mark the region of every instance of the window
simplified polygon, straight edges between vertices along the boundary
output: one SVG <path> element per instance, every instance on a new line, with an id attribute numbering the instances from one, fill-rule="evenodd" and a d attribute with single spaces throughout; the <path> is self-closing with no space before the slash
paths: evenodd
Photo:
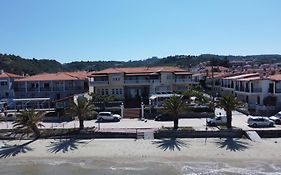
<path id="1" fill-rule="evenodd" d="M 105 94 L 108 95 L 108 89 L 105 89 Z"/>
<path id="2" fill-rule="evenodd" d="M 113 77 L 112 80 L 113 81 L 120 81 L 120 78 Z"/>
<path id="3" fill-rule="evenodd" d="M 105 93 L 104 89 L 102 89 L 101 94 L 102 95 L 106 94 Z"/>
<path id="4" fill-rule="evenodd" d="M 115 89 L 115 93 L 118 94 L 119 94 L 118 89 Z"/>
<path id="5" fill-rule="evenodd" d="M 172 78 L 172 77 L 169 73 L 167 76 L 167 80 L 173 79 Z"/>
<path id="6" fill-rule="evenodd" d="M 5 81 L 2 81 L 1 84 L 1 86 L 7 86 L 9 84 Z"/>
<path id="7" fill-rule="evenodd" d="M 99 89 L 97 89 L 97 94 L 100 95 L 101 94 L 101 90 Z"/>
<path id="8" fill-rule="evenodd" d="M 50 87 L 49 84 L 50 83 L 44 83 L 44 88 L 48 89 Z"/>
<path id="9" fill-rule="evenodd" d="M 122 88 L 119 89 L 119 94 L 123 94 Z"/>
<path id="10" fill-rule="evenodd" d="M 261 97 L 257 96 L 257 104 L 260 104 L 260 98 Z"/>
<path id="11" fill-rule="evenodd" d="M 114 95 L 115 93 L 115 89 L 111 89 L 111 94 Z"/>

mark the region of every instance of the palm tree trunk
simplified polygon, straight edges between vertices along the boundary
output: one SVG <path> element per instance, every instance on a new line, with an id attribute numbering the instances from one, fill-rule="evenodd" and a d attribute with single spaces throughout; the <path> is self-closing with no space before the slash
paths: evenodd
<path id="1" fill-rule="evenodd" d="M 227 122 L 226 125 L 227 128 L 230 129 L 232 128 L 232 111 L 226 111 Z"/>
<path id="2" fill-rule="evenodd" d="M 33 132 L 34 133 L 36 138 L 38 138 L 40 135 L 40 131 L 36 125 L 32 125 L 34 126 L 31 126 L 31 128 Z"/>
<path id="3" fill-rule="evenodd" d="M 84 128 L 84 120 L 80 118 L 79 119 L 79 130 L 85 129 Z"/>
<path id="4" fill-rule="evenodd" d="M 174 116 L 174 130 L 177 130 L 178 128 L 178 116 Z"/>

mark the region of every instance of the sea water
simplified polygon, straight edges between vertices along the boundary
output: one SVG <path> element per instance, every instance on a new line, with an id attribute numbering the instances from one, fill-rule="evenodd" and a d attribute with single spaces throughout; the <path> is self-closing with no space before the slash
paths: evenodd
<path id="1" fill-rule="evenodd" d="M 263 162 L 255 161 L 223 162 L 212 162 L 196 161 L 194 162 L 190 160 L 186 161 L 152 160 L 137 160 L 135 161 L 99 159 L 88 159 L 60 160 L 58 159 L 54 160 L 50 159 L 48 160 L 1 160 L 0 165 L 0 174 L 7 175 L 84 175 L 211 175 L 209 174 L 223 175 L 281 175 L 281 162 Z"/>

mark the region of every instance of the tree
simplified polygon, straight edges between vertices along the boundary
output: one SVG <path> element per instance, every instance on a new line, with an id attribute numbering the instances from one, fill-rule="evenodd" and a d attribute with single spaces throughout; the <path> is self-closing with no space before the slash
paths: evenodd
<path id="1" fill-rule="evenodd" d="M 23 111 L 19 114 L 14 122 L 13 121 L 13 126 L 16 130 L 16 132 L 22 132 L 23 134 L 27 134 L 31 132 L 33 132 L 36 138 L 38 138 L 40 135 L 40 131 L 38 127 L 40 127 L 44 126 L 44 125 L 40 123 L 43 119 L 45 115 L 48 112 L 44 111 L 41 111 L 37 112 L 33 109 L 29 109 L 24 111 Z"/>
<path id="2" fill-rule="evenodd" d="M 95 108 L 93 104 L 91 104 L 91 103 L 87 98 L 83 97 L 77 97 L 79 98 L 75 99 L 72 101 L 68 111 L 71 114 L 78 117 L 79 121 L 79 130 L 84 129 L 84 121 L 86 117 L 94 114 L 95 112 Z"/>
<path id="3" fill-rule="evenodd" d="M 223 108 L 226 112 L 227 121 L 226 126 L 229 129 L 233 128 L 232 127 L 232 111 L 236 109 L 241 106 L 241 102 L 237 100 L 238 99 L 233 96 L 225 96 L 221 98 L 216 105 L 218 107 Z"/>
<path id="4" fill-rule="evenodd" d="M 172 96 L 172 97 L 164 101 L 164 109 L 165 111 L 173 116 L 174 124 L 174 128 L 175 130 L 178 129 L 178 120 L 179 114 L 180 114 L 185 110 L 185 106 L 184 102 L 181 97 L 177 96 Z"/>
<path id="5" fill-rule="evenodd" d="M 95 102 L 95 103 L 97 107 L 97 103 L 102 105 L 99 105 L 100 109 L 101 107 L 101 110 L 105 110 L 107 102 L 108 103 L 116 100 L 118 99 L 114 96 L 106 95 L 98 95 L 93 93 L 91 94 L 92 98 L 92 101 Z"/>

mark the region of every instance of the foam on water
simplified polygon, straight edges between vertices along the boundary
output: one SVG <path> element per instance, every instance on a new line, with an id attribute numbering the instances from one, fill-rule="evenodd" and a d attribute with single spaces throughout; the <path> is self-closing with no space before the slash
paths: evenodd
<path id="1" fill-rule="evenodd" d="M 183 175 L 211 175 L 209 174 L 223 175 L 281 175 L 281 163 L 277 162 L 261 162 L 255 161 L 225 162 L 208 162 L 172 161 L 165 161 L 157 160 L 159 161 L 143 160 L 135 161 L 125 160 L 121 160 L 81 159 L 69 159 L 65 160 L 43 160 L 21 161 L 22 160 L 4 161 L 0 161 L 0 174 L 18 175 L 23 174 L 40 174 L 44 175 L 56 173 L 57 174 L 65 175 L 70 173 L 74 175 L 78 175 L 82 174 L 86 175 L 97 174 L 105 175 L 126 174 L 143 175 L 147 174 L 162 175 L 178 174 Z"/>
<path id="2" fill-rule="evenodd" d="M 181 168 L 181 172 L 185 175 L 207 175 L 212 174 L 223 175 L 227 174 L 246 175 L 281 175 L 281 172 L 279 172 L 280 168 L 280 165 L 263 163 L 259 162 L 243 162 L 243 164 L 237 165 L 231 165 L 227 163 L 204 162 L 193 162 L 191 163 L 187 163 Z"/>

